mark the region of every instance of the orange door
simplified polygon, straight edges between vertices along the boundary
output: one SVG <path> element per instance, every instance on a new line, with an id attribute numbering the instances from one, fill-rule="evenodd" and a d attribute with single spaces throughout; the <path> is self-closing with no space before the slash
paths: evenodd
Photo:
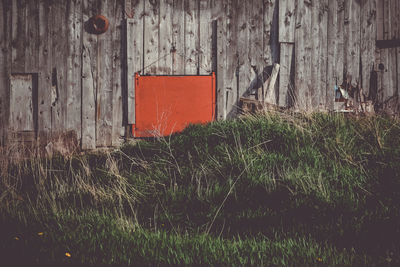
<path id="1" fill-rule="evenodd" d="M 215 75 L 214 74 L 206 76 L 145 76 L 135 75 L 135 100 L 136 104 L 135 108 L 136 122 L 132 127 L 134 137 L 142 137 L 165 136 L 181 131 L 189 124 L 202 123 L 206 123 L 215 119 Z"/>

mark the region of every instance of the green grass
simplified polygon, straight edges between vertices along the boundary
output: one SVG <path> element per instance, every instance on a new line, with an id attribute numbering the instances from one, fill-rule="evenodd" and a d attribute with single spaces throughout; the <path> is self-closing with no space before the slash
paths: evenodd
<path id="1" fill-rule="evenodd" d="M 395 266 L 400 264 L 400 127 L 399 121 L 384 117 L 345 117 L 341 115 L 316 114 L 308 115 L 278 114 L 265 114 L 223 122 L 189 126 L 183 133 L 163 138 L 143 140 L 134 144 L 127 144 L 112 152 L 45 159 L 35 159 L 19 163 L 3 161 L 0 199 L 1 249 L 10 261 L 23 251 L 25 262 L 106 265 L 215 265 L 314 266 Z M 72 257 L 64 256 L 67 251 Z"/>

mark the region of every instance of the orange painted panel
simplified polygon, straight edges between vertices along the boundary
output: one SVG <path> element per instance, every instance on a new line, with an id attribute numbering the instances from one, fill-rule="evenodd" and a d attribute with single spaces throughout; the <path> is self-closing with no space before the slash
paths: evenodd
<path id="1" fill-rule="evenodd" d="M 207 76 L 145 76 L 135 75 L 135 100 L 136 104 L 135 108 L 136 120 L 136 124 L 132 126 L 133 137 L 142 137 L 165 136 L 181 131 L 189 124 L 206 123 L 215 119 L 215 75 L 214 74 Z"/>

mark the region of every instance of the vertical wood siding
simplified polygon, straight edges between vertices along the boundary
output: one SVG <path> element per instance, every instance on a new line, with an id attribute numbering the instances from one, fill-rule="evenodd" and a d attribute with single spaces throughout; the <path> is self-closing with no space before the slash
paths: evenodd
<path id="1" fill-rule="evenodd" d="M 254 0 L 250 1 L 224 0 L 90 0 L 55 1 L 1 0 L 0 5 L 0 144 L 6 139 L 10 114 L 20 107 L 10 106 L 10 74 L 35 74 L 38 79 L 37 95 L 31 99 L 37 106 L 37 125 L 38 137 L 45 142 L 66 131 L 73 131 L 84 149 L 118 145 L 126 127 L 135 123 L 135 100 L 134 73 L 140 71 L 145 74 L 209 74 L 212 69 L 217 72 L 217 119 L 223 119 L 236 116 L 239 98 L 261 90 L 265 94 L 255 94 L 259 98 L 265 97 L 267 102 L 306 111 L 332 110 L 334 105 L 334 86 L 351 77 L 352 84 L 360 84 L 366 97 L 370 94 L 370 84 L 378 83 L 377 97 L 381 104 L 396 97 L 398 103 L 400 76 L 400 47 L 388 48 L 376 48 L 376 40 L 400 40 L 400 5 L 397 0 L 322 0 L 318 1 L 302 0 Z M 89 17 L 100 13 L 109 19 L 110 26 L 107 32 L 98 36 L 87 31 Z M 280 76 L 275 88 L 264 88 L 268 72 L 274 63 L 280 63 Z"/>

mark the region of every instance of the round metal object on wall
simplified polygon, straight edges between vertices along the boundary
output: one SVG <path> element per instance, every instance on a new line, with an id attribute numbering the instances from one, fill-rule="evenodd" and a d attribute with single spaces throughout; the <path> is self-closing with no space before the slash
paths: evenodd
<path id="1" fill-rule="evenodd" d="M 100 34 L 105 33 L 108 29 L 109 25 L 109 21 L 105 16 L 101 15 L 96 15 L 90 18 L 90 22 L 91 30 L 96 34 Z"/>

